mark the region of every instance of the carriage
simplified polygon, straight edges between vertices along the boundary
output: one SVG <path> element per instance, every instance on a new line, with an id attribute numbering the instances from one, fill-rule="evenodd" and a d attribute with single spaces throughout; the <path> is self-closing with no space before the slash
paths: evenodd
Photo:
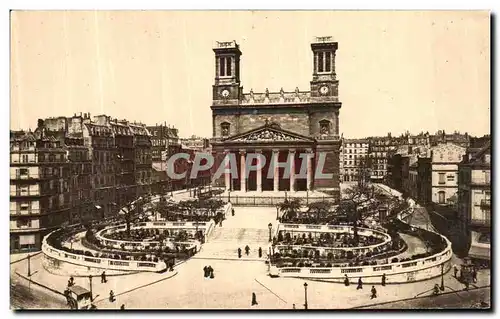
<path id="1" fill-rule="evenodd" d="M 92 305 L 91 292 L 83 287 L 77 285 L 73 285 L 66 289 L 65 294 L 68 304 L 71 308 L 76 310 L 85 309 L 92 309 L 96 308 Z"/>

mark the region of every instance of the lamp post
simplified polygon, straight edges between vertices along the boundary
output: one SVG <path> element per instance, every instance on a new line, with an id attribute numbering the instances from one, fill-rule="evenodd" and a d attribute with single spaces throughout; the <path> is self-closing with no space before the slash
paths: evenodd
<path id="1" fill-rule="evenodd" d="M 441 283 L 440 290 L 443 291 L 445 290 L 444 281 L 444 264 L 445 263 L 441 264 Z"/>
<path id="2" fill-rule="evenodd" d="M 89 275 L 89 282 L 90 298 L 92 302 L 93 299 L 92 284 L 92 275 Z"/>
<path id="3" fill-rule="evenodd" d="M 304 306 L 306 311 L 308 308 L 307 293 L 307 288 L 308 284 L 306 283 L 304 283 L 305 300 Z"/>
<path id="4" fill-rule="evenodd" d="M 31 266 L 30 262 L 31 256 L 29 253 L 27 257 L 28 265 L 28 277 L 31 277 Z"/>
<path id="5" fill-rule="evenodd" d="M 272 240 L 271 233 L 272 227 L 272 223 L 270 223 L 268 224 L 269 234 L 269 242 L 273 241 Z"/>

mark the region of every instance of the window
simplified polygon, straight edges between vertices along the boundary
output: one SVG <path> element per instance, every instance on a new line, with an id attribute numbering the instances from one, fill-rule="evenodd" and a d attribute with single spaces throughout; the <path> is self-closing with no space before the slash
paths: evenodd
<path id="1" fill-rule="evenodd" d="M 331 134 L 330 133 L 330 121 L 326 120 L 322 120 L 319 122 L 320 128 L 320 134 L 325 135 Z"/>
<path id="2" fill-rule="evenodd" d="M 26 228 L 31 227 L 31 221 L 32 220 L 23 218 L 21 219 L 16 220 L 16 227 L 19 228 Z"/>
<path id="3" fill-rule="evenodd" d="M 484 171 L 485 181 L 485 183 L 490 184 L 490 171 Z"/>
<path id="4" fill-rule="evenodd" d="M 226 57 L 226 74 L 227 76 L 231 76 L 232 75 L 231 60 L 232 60 L 231 57 Z"/>
<path id="5" fill-rule="evenodd" d="M 225 58 L 223 57 L 221 57 L 219 63 L 219 75 L 221 76 L 225 76 L 225 68 L 226 70 Z"/>
<path id="6" fill-rule="evenodd" d="M 443 191 L 439 191 L 438 194 L 438 201 L 440 204 L 444 204 L 445 202 L 445 192 Z"/>
<path id="7" fill-rule="evenodd" d="M 447 175 L 447 181 L 455 181 L 455 175 Z"/>
<path id="8" fill-rule="evenodd" d="M 323 56 L 323 52 L 319 52 L 318 55 L 318 72 L 324 72 L 324 67 L 323 62 L 324 64 Z"/>
<path id="9" fill-rule="evenodd" d="M 325 72 L 331 72 L 331 52 L 325 52 Z"/>
<path id="10" fill-rule="evenodd" d="M 229 136 L 230 134 L 230 123 L 226 122 L 222 123 L 221 124 L 221 135 L 224 136 Z"/>
<path id="11" fill-rule="evenodd" d="M 446 183 L 445 180 L 445 173 L 439 173 L 439 179 L 438 183 L 440 184 L 444 184 Z"/>
<path id="12" fill-rule="evenodd" d="M 28 161 L 28 155 L 27 154 L 23 154 L 22 157 L 22 161 L 23 163 L 27 163 Z"/>

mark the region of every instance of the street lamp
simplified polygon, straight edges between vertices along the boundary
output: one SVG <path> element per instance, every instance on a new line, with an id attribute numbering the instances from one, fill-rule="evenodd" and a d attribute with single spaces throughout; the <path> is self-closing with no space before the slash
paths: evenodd
<path id="1" fill-rule="evenodd" d="M 269 242 L 273 241 L 272 240 L 271 233 L 272 227 L 272 223 L 270 223 L 268 224 L 269 234 Z"/>
<path id="2" fill-rule="evenodd" d="M 304 306 L 306 311 L 308 308 L 307 293 L 307 287 L 308 285 L 305 281 L 304 285 L 305 295 L 305 301 Z"/>
<path id="3" fill-rule="evenodd" d="M 31 264 L 30 262 L 31 256 L 29 253 L 27 257 L 28 265 L 28 277 L 31 277 Z"/>
<path id="4" fill-rule="evenodd" d="M 443 291 L 445 290 L 444 281 L 444 264 L 445 263 L 441 264 L 441 283 L 440 290 Z"/>
<path id="5" fill-rule="evenodd" d="M 92 285 L 92 275 L 89 275 L 89 283 L 90 297 L 91 301 L 93 300 Z"/>

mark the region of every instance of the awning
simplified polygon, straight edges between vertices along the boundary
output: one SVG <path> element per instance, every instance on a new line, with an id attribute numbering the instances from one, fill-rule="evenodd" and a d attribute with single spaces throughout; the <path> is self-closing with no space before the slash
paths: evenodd
<path id="1" fill-rule="evenodd" d="M 468 256 L 472 258 L 490 260 L 490 251 L 491 251 L 489 247 L 483 247 L 475 246 L 471 246 Z"/>

